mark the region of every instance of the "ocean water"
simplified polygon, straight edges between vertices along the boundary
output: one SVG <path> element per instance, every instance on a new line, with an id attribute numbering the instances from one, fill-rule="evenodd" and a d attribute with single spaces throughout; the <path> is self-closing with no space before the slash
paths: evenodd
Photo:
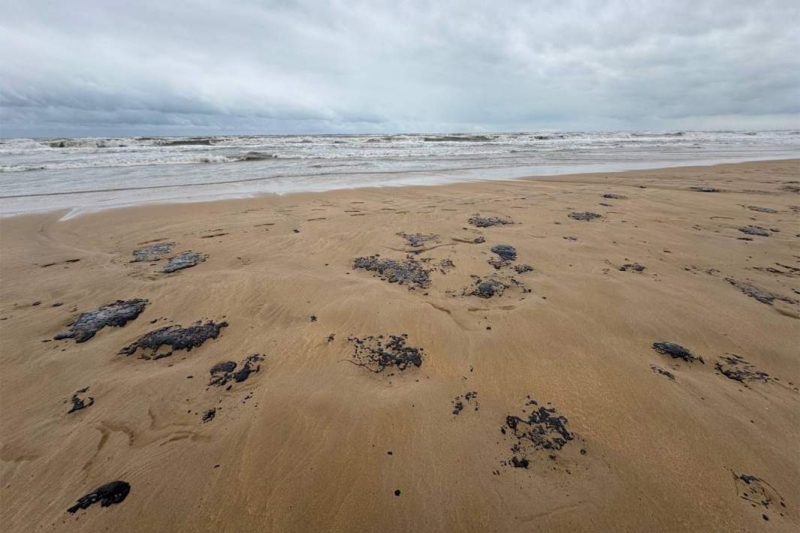
<path id="1" fill-rule="evenodd" d="M 66 218 L 91 210 L 153 202 L 182 202 L 370 186 L 426 185 L 472 180 L 509 179 L 525 176 L 638 169 L 770 159 L 800 158 L 800 131 L 729 132 L 632 132 L 456 134 L 261 136 L 73 138 L 57 139 L 0 139 L 0 215 L 66 209 Z"/>

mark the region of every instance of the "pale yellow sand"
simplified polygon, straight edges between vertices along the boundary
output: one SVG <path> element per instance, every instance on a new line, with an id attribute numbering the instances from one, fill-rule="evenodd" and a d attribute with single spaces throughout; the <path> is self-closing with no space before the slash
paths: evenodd
<path id="1" fill-rule="evenodd" d="M 760 303 L 724 280 L 731 277 L 798 301 L 800 296 L 800 215 L 797 211 L 800 161 L 784 161 L 429 187 L 369 189 L 199 204 L 151 206 L 108 211 L 59 222 L 61 213 L 0 219 L 1 524 L 6 532 L 61 531 L 798 531 L 800 498 L 800 304 L 788 302 Z M 527 395 L 565 415 L 575 438 L 560 451 L 528 450 L 529 469 L 506 467 L 515 440 L 500 432 L 507 415 L 522 415 Z M 454 262 L 448 273 L 433 272 L 431 288 L 412 291 L 352 268 L 353 258 L 373 254 L 402 259 L 407 248 L 397 232 L 439 234 L 419 257 Z M 119 349 L 156 327 L 206 319 L 229 321 L 218 340 L 156 361 L 118 355 Z M 346 362 L 354 353 L 347 337 L 404 333 L 426 353 L 422 367 L 374 374 Z M 150 301 L 143 314 L 123 328 L 105 328 L 87 343 L 47 342 L 79 314 L 115 300 L 140 297 Z M 512 288 L 491 301 L 461 294 L 473 275 L 491 274 L 491 245 L 510 243 L 533 272 L 516 275 L 532 292 Z M 130 263 L 132 249 L 155 238 L 177 241 L 176 251 L 193 250 L 210 254 L 207 262 L 168 276 L 149 263 Z M 222 360 L 240 361 L 252 352 L 266 355 L 260 372 L 230 389 L 207 387 L 210 366 Z M 131 483 L 131 493 L 122 504 L 66 513 L 79 497 L 114 479 Z M 715 372 L 714 362 L 734 352 L 779 381 L 742 385 Z M 740 497 L 733 473 L 759 476 L 786 500 L 755 507 Z M 650 348 L 655 341 L 677 342 L 705 358 L 705 364 L 676 362 Z M 516 225 L 478 229 L 466 223 L 473 214 L 512 217 Z M 66 400 L 84 386 L 96 404 L 68 416 Z M 781 231 L 745 242 L 737 228 L 750 224 Z M 478 391 L 479 411 L 470 403 L 454 417 L 452 400 L 468 391 Z M 570 211 L 594 211 L 604 217 L 588 222 L 569 219 Z M 643 273 L 619 271 L 618 266 L 635 262 L 647 267 Z M 651 364 L 674 373 L 674 382 L 652 371 Z M 775 215 L 748 210 L 746 204 L 774 208 Z M 203 424 L 201 414 L 217 406 L 215 420 Z M 694 192 L 691 186 L 714 186 L 722 193 Z M 629 199 L 602 199 L 602 193 L 622 194 Z M 484 244 L 466 243 L 483 234 Z"/>

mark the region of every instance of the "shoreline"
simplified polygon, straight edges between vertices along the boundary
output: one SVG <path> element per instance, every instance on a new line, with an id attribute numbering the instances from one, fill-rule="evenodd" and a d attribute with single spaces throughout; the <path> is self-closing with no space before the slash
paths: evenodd
<path id="1" fill-rule="evenodd" d="M 0 372 L 3 394 L 0 522 L 12 533 L 43 529 L 59 533 L 86 531 L 467 531 L 760 531 L 795 532 L 800 526 L 800 460 L 795 449 L 800 437 L 800 232 L 800 159 L 397 188 L 365 188 L 196 203 L 146 205 L 106 210 L 63 220 L 58 212 L 0 218 Z M 116 505 L 69 511 L 81 497 L 111 482 L 125 488 L 126 498 Z M 128 319 L 103 326 L 77 317 L 121 301 Z M 159 346 L 152 332 L 177 331 L 191 331 L 191 350 L 176 343 Z M 180 254 L 191 266 L 172 272 L 169 261 Z"/>
<path id="2" fill-rule="evenodd" d="M 375 185 L 345 186 L 319 190 L 308 190 L 279 193 L 272 192 L 256 193 L 242 193 L 242 195 L 224 195 L 211 199 L 202 198 L 178 200 L 172 199 L 156 200 L 92 208 L 75 207 L 59 208 L 37 211 L 27 211 L 15 213 L 0 214 L 0 220 L 23 216 L 64 213 L 60 220 L 68 220 L 88 214 L 114 210 L 163 205 L 204 204 L 219 202 L 253 200 L 264 198 L 308 194 L 321 194 L 332 192 L 419 187 L 423 188 L 451 186 L 461 184 L 500 182 L 522 180 L 549 180 L 563 178 L 590 176 L 601 174 L 622 174 L 649 171 L 666 171 L 672 169 L 683 169 L 704 168 L 753 163 L 800 162 L 800 156 L 772 159 L 751 159 L 733 162 L 716 162 L 683 164 L 677 163 L 671 166 L 649 167 L 610 171 L 600 170 L 587 172 L 537 175 L 527 174 L 516 176 L 484 178 L 455 178 L 451 181 L 439 181 L 432 183 L 390 183 Z M 106 192 L 106 190 L 57 193 L 46 195 L 34 195 L 12 196 L 5 198 L 29 198 L 49 196 L 62 196 Z M 172 188 L 213 186 L 214 182 L 176 186 L 163 186 L 154 188 Z M 116 189 L 109 192 L 118 192 L 154 189 L 144 188 Z M 492 168 L 483 170 L 512 173 L 513 169 Z M 400 174 L 423 174 L 428 171 L 411 171 Z M 269 180 L 274 178 L 255 178 L 247 181 Z M 242 183 L 237 181 L 220 183 Z M 384 174 L 398 174 L 393 171 Z"/>

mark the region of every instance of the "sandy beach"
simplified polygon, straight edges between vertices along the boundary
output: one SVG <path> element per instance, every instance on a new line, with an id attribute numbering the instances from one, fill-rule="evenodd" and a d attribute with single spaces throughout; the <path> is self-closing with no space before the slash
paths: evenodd
<path id="1" fill-rule="evenodd" d="M 798 531 L 800 517 L 800 159 L 725 165 L 454 184 L 431 187 L 369 188 L 201 203 L 152 205 L 102 211 L 60 221 L 65 211 L 0 218 L 0 369 L 3 411 L 0 420 L 0 518 L 4 531 L 282 531 Z M 101 486 L 117 481 L 110 507 L 79 500 Z M 165 273 L 168 261 L 182 253 L 192 266 Z M 126 302 L 97 315 L 82 315 L 118 301 Z"/>

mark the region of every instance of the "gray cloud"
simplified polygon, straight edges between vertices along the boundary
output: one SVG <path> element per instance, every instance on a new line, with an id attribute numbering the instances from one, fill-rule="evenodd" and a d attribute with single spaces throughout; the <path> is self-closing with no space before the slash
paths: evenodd
<path id="1" fill-rule="evenodd" d="M 1 0 L 4 15 L 0 25 L 0 135 L 60 135 L 527 130 L 772 128 L 800 127 L 800 5 L 795 0 L 754 2 L 737 0 L 649 2 L 609 1 L 411 1 L 397 2 L 313 1 L 288 2 L 245 0 L 187 2 L 78 0 L 71 2 Z"/>

